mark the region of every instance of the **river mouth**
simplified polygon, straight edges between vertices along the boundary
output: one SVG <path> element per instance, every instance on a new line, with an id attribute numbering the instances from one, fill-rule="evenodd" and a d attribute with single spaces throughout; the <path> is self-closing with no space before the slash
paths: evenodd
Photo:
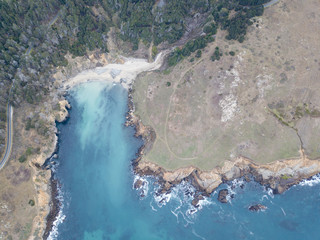
<path id="1" fill-rule="evenodd" d="M 109 239 L 257 239 L 270 239 L 275 236 L 286 237 L 293 239 L 305 239 L 306 234 L 316 237 L 319 232 L 315 227 L 320 224 L 318 216 L 320 209 L 314 202 L 320 202 L 318 178 L 314 178 L 310 181 L 293 187 L 282 195 L 274 195 L 256 182 L 247 183 L 242 180 L 236 180 L 227 185 L 223 185 L 209 197 L 201 201 L 198 208 L 193 207 L 191 203 L 195 189 L 187 183 L 183 182 L 164 195 L 156 193 L 159 187 L 152 177 L 142 178 L 143 186 L 137 190 L 133 189 L 134 182 L 139 177 L 134 175 L 132 169 L 132 160 L 136 158 L 136 154 L 143 140 L 133 137 L 135 133 L 133 127 L 125 127 L 126 114 L 128 110 L 128 91 L 119 84 L 99 82 L 82 83 L 69 91 L 68 99 L 72 106 L 69 120 L 57 126 L 60 132 L 58 157 L 54 170 L 54 177 L 60 182 L 59 195 L 62 204 L 60 212 L 48 239 L 68 240 L 73 239 L 88 239 L 92 240 Z M 226 205 L 217 201 L 217 192 L 223 188 L 228 188 L 233 197 Z M 262 204 L 268 208 L 264 211 L 251 213 L 248 209 L 251 204 Z"/>

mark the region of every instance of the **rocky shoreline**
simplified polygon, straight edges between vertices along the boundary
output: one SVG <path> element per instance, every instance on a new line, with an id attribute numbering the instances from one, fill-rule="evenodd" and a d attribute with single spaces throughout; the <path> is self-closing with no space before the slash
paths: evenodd
<path id="1" fill-rule="evenodd" d="M 72 107 L 65 98 L 67 91 L 74 86 L 82 82 L 87 82 L 87 80 L 79 79 L 81 80 L 74 81 L 75 77 L 83 71 L 86 75 L 92 69 L 105 67 L 110 64 L 118 64 L 123 65 L 126 63 L 122 57 L 111 58 L 111 56 L 104 54 L 92 54 L 86 59 L 79 57 L 73 60 L 69 57 L 69 62 L 70 68 L 66 69 L 61 68 L 54 74 L 56 93 L 62 97 L 57 103 L 52 104 L 59 104 L 59 110 L 54 117 L 57 122 L 61 123 L 67 120 L 69 116 L 68 110 Z M 38 228 L 39 234 L 45 239 L 47 239 L 51 231 L 55 220 L 56 220 L 60 210 L 61 203 L 58 198 L 58 182 L 54 177 L 52 171 L 48 172 L 46 180 L 48 181 L 46 195 L 48 199 L 46 202 L 47 206 L 42 218 L 43 227 Z M 166 51 L 158 56 L 155 62 L 151 64 L 145 62 L 140 59 L 137 59 L 138 63 L 138 70 L 135 71 L 132 65 L 128 75 L 124 75 L 128 80 L 123 82 L 113 77 L 112 81 L 121 83 L 123 87 L 131 91 L 131 82 L 139 72 L 139 69 L 151 70 L 156 69 L 160 66 L 166 53 Z M 52 143 L 53 147 L 49 158 L 39 157 L 39 161 L 34 164 L 37 168 L 44 168 L 46 162 L 50 160 L 57 152 L 58 140 L 58 136 L 56 136 L 55 142 Z M 99 80 L 101 72 L 95 73 L 94 71 L 93 74 L 97 74 L 92 78 L 95 80 Z M 134 59 L 124 59 L 131 64 L 134 64 Z M 122 75 L 118 72 L 118 78 Z M 36 221 L 34 221 L 34 225 L 37 225 Z M 141 67 L 141 63 L 145 64 Z M 89 75 L 87 79 L 91 79 Z M 152 142 L 150 138 L 150 142 Z"/>
<path id="2" fill-rule="evenodd" d="M 51 231 L 55 221 L 59 213 L 61 204 L 57 197 L 58 195 L 58 190 L 59 184 L 57 180 L 52 176 L 50 180 L 51 195 L 50 210 L 50 211 L 46 218 L 46 227 L 43 235 L 43 239 L 47 239 Z"/>
<path id="3" fill-rule="evenodd" d="M 209 171 L 204 171 L 193 166 L 178 169 L 171 171 L 163 168 L 155 163 L 144 161 L 143 156 L 151 149 L 156 137 L 155 131 L 150 126 L 144 126 L 141 120 L 134 113 L 134 106 L 132 98 L 131 91 L 129 91 L 128 98 L 128 112 L 126 118 L 127 119 L 126 126 L 133 126 L 136 131 L 135 136 L 143 138 L 144 144 L 139 150 L 137 158 L 132 163 L 134 173 L 141 177 L 148 176 L 152 176 L 156 178 L 160 188 L 159 193 L 165 193 L 170 191 L 172 187 L 184 181 L 189 183 L 196 188 L 196 193 L 194 197 L 193 205 L 196 206 L 203 196 L 210 196 L 221 184 L 230 182 L 236 179 L 243 178 L 246 182 L 252 179 L 262 185 L 272 190 L 274 194 L 280 194 L 286 191 L 292 186 L 297 184 L 304 180 L 308 179 L 320 172 L 320 160 L 309 160 L 305 155 L 303 149 L 301 149 L 301 157 L 296 159 L 279 160 L 268 164 L 259 165 L 249 159 L 242 157 L 237 158 L 235 161 L 228 161 L 227 159 L 222 167 L 217 167 Z"/>
<path id="4" fill-rule="evenodd" d="M 43 239 L 47 239 L 48 238 L 56 220 L 59 214 L 61 207 L 61 203 L 58 197 L 59 197 L 59 191 L 60 185 L 57 179 L 55 178 L 54 173 L 49 165 L 51 164 L 52 159 L 57 157 L 58 151 L 58 141 L 59 139 L 57 134 L 57 140 L 55 144 L 55 150 L 53 151 L 51 156 L 47 159 L 45 161 L 41 167 L 40 165 L 41 168 L 46 169 L 51 172 L 50 177 L 51 175 L 50 179 L 48 192 L 50 193 L 49 210 L 45 219 L 45 227 L 43 230 Z M 62 123 L 67 121 L 69 116 L 68 110 L 72 109 L 71 108 L 71 107 L 67 100 L 64 100 L 59 102 L 60 106 L 62 107 L 59 115 L 60 117 L 58 121 L 57 119 L 57 122 Z"/>
<path id="5" fill-rule="evenodd" d="M 50 149 L 46 155 L 42 154 L 32 161 L 32 164 L 37 172 L 45 172 L 45 175 L 43 181 L 45 184 L 45 188 L 43 185 L 37 186 L 35 179 L 34 181 L 37 188 L 41 189 L 38 195 L 38 201 L 39 212 L 33 222 L 33 233 L 37 233 L 37 237 L 41 237 L 43 239 L 47 239 L 51 231 L 54 222 L 58 216 L 61 204 L 58 198 L 58 191 L 59 185 L 58 181 L 54 178 L 54 174 L 52 170 L 48 165 L 48 161 L 51 161 L 53 157 L 57 154 L 58 148 L 58 138 L 56 130 L 55 133 L 55 137 L 50 147 Z M 61 123 L 66 121 L 68 119 L 70 106 L 67 100 L 59 101 L 60 110 L 55 117 L 57 122 Z M 28 239 L 36 239 L 32 236 Z"/>
<path id="6" fill-rule="evenodd" d="M 158 193 L 163 193 L 170 192 L 173 187 L 184 181 L 188 182 L 196 188 L 196 193 L 192 202 L 196 208 L 200 200 L 214 192 L 222 183 L 226 183 L 236 179 L 243 178 L 247 181 L 253 179 L 262 185 L 272 189 L 275 194 L 282 193 L 292 186 L 319 173 L 320 171 L 320 161 L 316 160 L 309 160 L 304 154 L 303 150 L 301 150 L 301 158 L 297 159 L 276 161 L 270 164 L 259 165 L 248 159 L 240 157 L 234 161 L 226 161 L 222 167 L 215 168 L 210 171 L 204 171 L 196 167 L 192 166 L 171 171 L 165 169 L 155 163 L 144 161 L 143 156 L 151 149 L 156 138 L 156 133 L 151 127 L 143 125 L 141 119 L 133 113 L 135 109 L 132 98 L 132 85 L 128 89 L 128 109 L 125 126 L 133 126 L 135 129 L 135 136 L 143 139 L 144 143 L 138 152 L 137 158 L 132 161 L 132 164 L 134 173 L 140 176 L 151 176 L 156 178 L 161 187 Z M 60 204 L 57 198 L 57 182 L 51 178 L 51 208 L 46 217 L 46 225 L 43 236 L 44 240 L 48 237 L 58 213 Z M 103 55 L 102 62 L 93 57 L 85 66 L 78 64 L 66 74 L 58 73 L 55 77 L 61 79 L 60 83 L 65 83 L 67 79 L 84 70 L 93 68 L 98 65 L 102 66 L 109 63 Z M 68 116 L 68 102 L 64 100 L 59 102 L 61 109 L 61 114 L 58 119 L 63 122 Z M 64 92 L 67 89 L 57 89 Z"/>

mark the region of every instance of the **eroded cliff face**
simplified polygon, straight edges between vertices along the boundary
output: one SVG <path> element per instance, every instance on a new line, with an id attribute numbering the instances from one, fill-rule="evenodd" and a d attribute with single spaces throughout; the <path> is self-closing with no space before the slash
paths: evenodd
<path id="1" fill-rule="evenodd" d="M 50 181 L 51 177 L 51 171 L 47 170 L 41 170 L 41 167 L 49 156 L 50 155 L 41 154 L 33 159 L 30 164 L 33 169 L 34 174 L 32 179 L 37 193 L 36 196 L 36 200 L 37 212 L 36 216 L 33 221 L 32 231 L 29 239 L 33 239 L 42 238 L 47 223 L 46 218 L 50 211 L 52 198 L 55 196 L 51 196 L 51 185 Z M 54 152 L 56 143 L 54 141 L 51 146 L 51 151 Z"/>
<path id="2" fill-rule="evenodd" d="M 33 221 L 31 233 L 29 239 L 42 239 L 50 230 L 57 214 L 59 210 L 59 203 L 57 199 L 57 181 L 52 178 L 52 174 L 50 169 L 43 168 L 45 163 L 56 151 L 58 142 L 58 136 L 54 134 L 49 142 L 41 148 L 40 154 L 33 157 L 29 164 L 33 171 L 33 175 L 32 177 L 34 185 L 36 192 L 36 203 L 37 213 Z M 67 108 L 71 108 L 67 100 L 62 100 L 58 103 L 60 107 L 58 111 L 53 111 L 50 117 L 53 125 L 55 121 L 62 122 L 66 120 L 68 116 Z M 58 132 L 55 128 L 55 133 Z"/>
<path id="3" fill-rule="evenodd" d="M 216 167 L 211 170 L 205 171 L 192 166 L 181 168 L 174 170 L 167 170 L 156 164 L 145 160 L 144 156 L 150 149 L 156 137 L 154 132 L 151 127 L 143 125 L 138 117 L 134 115 L 132 105 L 128 105 L 132 107 L 127 116 L 127 125 L 132 125 L 136 127 L 136 136 L 140 136 L 144 139 L 145 145 L 140 149 L 138 158 L 134 161 L 133 166 L 135 173 L 141 176 L 153 176 L 157 178 L 158 182 L 161 186 L 160 191 L 162 193 L 169 191 L 174 186 L 184 181 L 188 182 L 196 188 L 198 192 L 208 196 L 221 184 L 236 179 L 243 178 L 248 181 L 252 178 L 261 184 L 272 189 L 276 193 L 282 193 L 290 187 L 320 172 L 320 160 L 309 160 L 301 149 L 301 158 L 276 161 L 268 164 L 257 164 L 250 160 L 243 157 L 240 157 L 233 161 L 226 160 L 222 167 Z"/>

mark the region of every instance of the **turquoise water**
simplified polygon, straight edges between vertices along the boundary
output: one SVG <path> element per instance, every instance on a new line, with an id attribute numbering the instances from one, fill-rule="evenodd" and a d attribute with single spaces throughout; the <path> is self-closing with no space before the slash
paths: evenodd
<path id="1" fill-rule="evenodd" d="M 193 208 L 191 204 L 191 196 L 195 190 L 186 183 L 178 185 L 169 195 L 156 195 L 157 186 L 151 178 L 142 179 L 147 182 L 141 190 L 133 190 L 133 180 L 138 177 L 133 175 L 130 164 L 142 142 L 134 137 L 134 129 L 124 127 L 125 117 L 127 109 L 127 92 L 121 86 L 94 82 L 81 85 L 70 92 L 69 100 L 72 106 L 70 113 L 70 119 L 65 123 L 58 126 L 60 131 L 59 140 L 59 153 L 54 175 L 61 184 L 60 195 L 63 205 L 60 213 L 49 239 L 70 240 L 140 239 L 144 240 L 161 239 L 216 239 L 320 239 L 320 185 L 317 177 L 303 185 L 295 186 L 282 195 L 274 195 L 255 182 L 245 183 L 241 180 L 235 181 L 220 188 L 227 188 L 234 193 L 234 197 L 229 204 L 221 204 L 216 200 L 217 196 L 216 192 L 209 198 L 201 202 L 200 210 Z M 269 208 L 263 212 L 250 212 L 247 207 L 258 202 L 265 205 Z"/>

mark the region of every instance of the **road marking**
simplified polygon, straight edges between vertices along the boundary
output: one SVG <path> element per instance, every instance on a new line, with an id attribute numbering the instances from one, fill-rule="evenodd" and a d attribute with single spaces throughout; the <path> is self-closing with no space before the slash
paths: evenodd
<path id="1" fill-rule="evenodd" d="M 10 157 L 11 154 L 12 144 L 13 124 L 13 107 L 9 104 L 8 103 L 7 112 L 7 134 L 6 149 L 3 157 L 1 161 L 0 162 L 0 170 L 3 168 Z"/>

